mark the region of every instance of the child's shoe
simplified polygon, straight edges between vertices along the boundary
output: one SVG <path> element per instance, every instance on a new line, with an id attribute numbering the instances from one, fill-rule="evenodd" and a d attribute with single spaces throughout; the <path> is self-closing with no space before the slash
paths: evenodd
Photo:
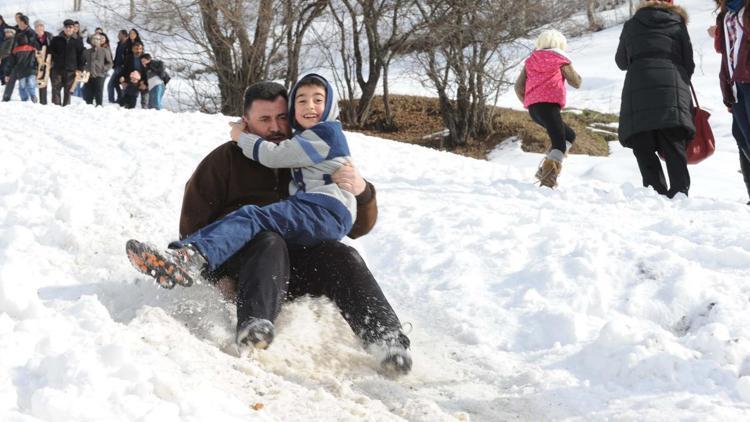
<path id="1" fill-rule="evenodd" d="M 542 186 L 553 188 L 557 186 L 557 180 L 562 168 L 562 162 L 564 155 L 561 150 L 553 149 L 547 155 L 540 165 L 535 175 L 536 178 Z"/>
<path id="2" fill-rule="evenodd" d="M 187 287 L 192 285 L 206 266 L 207 260 L 191 245 L 176 249 L 160 250 L 151 245 L 132 239 L 127 242 L 126 247 L 128 258 L 133 266 L 141 272 L 154 278 L 161 287 L 171 289 L 177 284 Z"/>
<path id="3" fill-rule="evenodd" d="M 272 342 L 275 336 L 274 327 L 273 323 L 265 319 L 251 317 L 240 325 L 237 330 L 236 341 L 238 347 L 243 348 L 251 345 L 257 349 L 266 349 Z"/>

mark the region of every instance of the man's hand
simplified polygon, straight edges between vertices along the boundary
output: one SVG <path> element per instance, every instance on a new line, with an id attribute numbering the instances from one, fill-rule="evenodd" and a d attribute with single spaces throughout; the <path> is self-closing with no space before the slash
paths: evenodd
<path id="1" fill-rule="evenodd" d="M 351 193 L 356 196 L 360 195 L 366 188 L 366 183 L 357 170 L 351 162 L 347 162 L 334 173 L 332 175 L 332 181 L 338 185 L 342 189 Z"/>
<path id="2" fill-rule="evenodd" d="M 233 122 L 229 122 L 229 126 L 231 127 L 230 135 L 232 142 L 237 142 L 241 134 L 247 132 L 248 128 L 244 119 L 242 120 Z"/>

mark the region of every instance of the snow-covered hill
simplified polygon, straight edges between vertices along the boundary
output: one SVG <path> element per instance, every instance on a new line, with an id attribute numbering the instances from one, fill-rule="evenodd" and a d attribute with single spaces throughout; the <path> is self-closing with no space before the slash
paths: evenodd
<path id="1" fill-rule="evenodd" d="M 307 299 L 286 306 L 278 323 L 278 338 L 271 348 L 248 358 L 236 358 L 232 349 L 233 309 L 209 286 L 163 291 L 133 270 L 124 256 L 124 242 L 137 236 L 165 244 L 176 236 L 183 185 L 201 157 L 226 139 L 228 117 L 89 107 L 79 103 L 65 109 L 14 102 L 0 104 L 0 280 L 0 421 L 37 421 L 380 420 L 440 421 L 445 420 L 747 420 L 750 415 L 750 246 L 750 213 L 738 169 L 737 154 L 715 84 L 718 59 L 704 33 L 711 20 L 710 1 L 684 0 L 693 18 L 690 27 L 701 72 L 696 79 L 698 89 L 711 109 L 720 151 L 693 171 L 692 197 L 669 201 L 641 187 L 633 155 L 615 145 L 610 158 L 572 157 L 566 162 L 558 191 L 542 190 L 531 183 L 539 155 L 523 153 L 511 139 L 485 162 L 351 133 L 349 137 L 357 166 L 379 189 L 380 219 L 373 233 L 351 244 L 360 250 L 402 320 L 412 323 L 414 373 L 394 381 L 377 374 L 377 362 L 361 348 L 330 302 Z M 573 106 L 614 110 L 623 75 L 611 62 L 619 27 L 571 43 L 575 62 L 587 82 L 570 100 Z"/>

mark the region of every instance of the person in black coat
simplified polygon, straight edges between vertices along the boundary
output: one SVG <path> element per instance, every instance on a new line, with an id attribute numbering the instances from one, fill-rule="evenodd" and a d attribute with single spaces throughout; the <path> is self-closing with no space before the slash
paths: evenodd
<path id="1" fill-rule="evenodd" d="M 118 32 L 118 42 L 113 59 L 113 72 L 108 83 L 108 99 L 110 103 L 119 103 L 121 92 L 120 86 L 118 82 L 122 72 L 125 59 L 125 50 L 128 37 L 128 32 L 123 29 Z"/>
<path id="2" fill-rule="evenodd" d="M 133 43 L 133 46 L 130 55 L 125 55 L 125 61 L 120 78 L 121 83 L 125 80 L 125 76 L 132 75 L 133 71 L 137 71 L 140 76 L 139 84 L 139 91 L 141 98 L 141 108 L 148 109 L 149 97 L 147 77 L 147 70 L 141 60 L 143 53 L 143 45 L 139 42 Z"/>
<path id="3" fill-rule="evenodd" d="M 26 34 L 21 34 L 16 40 L 17 45 L 12 51 L 9 61 L 9 75 L 5 76 L 7 85 L 3 95 L 3 101 L 10 101 L 14 87 L 15 82 L 19 84 L 19 93 L 22 101 L 30 100 L 35 103 L 37 102 L 36 89 L 36 49 L 30 44 Z M 7 83 L 13 79 L 14 83 Z"/>
<path id="4" fill-rule="evenodd" d="M 76 73 L 83 69 L 83 60 L 82 56 L 84 47 L 81 39 L 73 37 L 74 29 L 74 22 L 68 19 L 64 23 L 64 29 L 61 34 L 52 39 L 50 49 L 53 64 L 51 71 L 52 93 L 52 102 L 57 105 L 61 104 L 60 90 L 63 89 L 62 105 L 65 106 L 70 103 L 70 88 L 74 82 Z"/>
<path id="5" fill-rule="evenodd" d="M 16 34 L 16 39 L 14 47 L 18 45 L 18 40 L 22 35 L 25 36 L 28 41 L 28 44 L 35 48 L 38 48 L 34 30 L 29 26 L 29 20 L 28 16 L 22 15 L 19 19 L 19 26 L 18 30 Z"/>
<path id="6" fill-rule="evenodd" d="M 621 101 L 619 131 L 619 139 L 623 146 L 633 149 L 642 177 L 644 187 L 652 186 L 658 193 L 672 198 L 678 193 L 688 194 L 690 178 L 687 166 L 686 144 L 695 136 L 690 80 L 695 69 L 692 46 L 686 26 L 688 19 L 687 13 L 682 7 L 672 4 L 672 0 L 649 0 L 642 3 L 632 18 L 624 24 L 616 56 L 616 62 L 619 68 L 627 71 Z M 668 188 L 657 152 L 665 158 L 671 186 Z"/>

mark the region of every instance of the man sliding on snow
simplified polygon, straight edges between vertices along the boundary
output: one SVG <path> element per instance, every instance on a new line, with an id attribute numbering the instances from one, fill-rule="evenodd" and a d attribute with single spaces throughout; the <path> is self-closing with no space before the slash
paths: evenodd
<path id="1" fill-rule="evenodd" d="M 239 140 L 240 149 L 233 143 L 222 145 L 201 163 L 186 187 L 181 224 L 182 241 L 174 244 L 177 249 L 163 252 L 136 241 L 128 242 L 128 255 L 137 269 L 156 278 L 164 288 L 175 284 L 190 285 L 195 273 L 205 268 L 208 278 L 214 281 L 226 275 L 239 281 L 237 344 L 266 348 L 274 338 L 273 324 L 283 299 L 307 294 L 328 296 L 339 306 L 345 319 L 368 347 L 383 353 L 381 364 L 391 371 L 406 373 L 410 370 L 409 341 L 401 330 L 399 321 L 357 252 L 337 241 L 347 232 L 352 237 L 366 234 L 374 224 L 377 211 L 372 184 L 368 184 L 346 163 L 348 148 L 336 116 L 336 104 L 330 84 L 321 77 L 314 75 L 304 78 L 292 92 L 291 117 L 298 132 L 291 140 L 286 108 L 286 93 L 281 85 L 270 83 L 255 84 L 245 94 L 244 128 L 250 133 L 241 135 L 241 127 L 233 128 L 233 140 Z M 293 181 L 288 169 L 275 171 L 260 164 L 276 167 L 300 166 L 293 171 Z M 294 196 L 280 202 L 288 193 L 285 183 L 291 186 Z"/>

